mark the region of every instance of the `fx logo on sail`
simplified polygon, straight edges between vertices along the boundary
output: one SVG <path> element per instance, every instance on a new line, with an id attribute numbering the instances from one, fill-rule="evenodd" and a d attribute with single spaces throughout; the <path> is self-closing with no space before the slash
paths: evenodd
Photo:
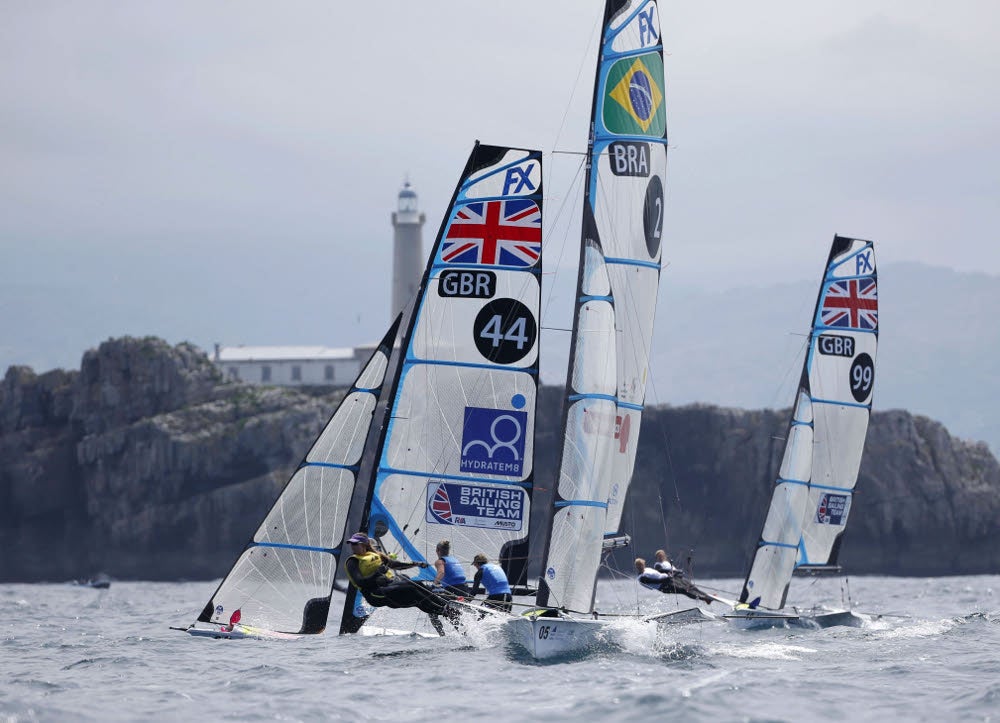
<path id="1" fill-rule="evenodd" d="M 533 162 L 523 168 L 518 166 L 507 169 L 502 196 L 522 194 L 522 189 L 526 189 L 527 193 L 535 190 L 537 186 L 531 181 L 531 176 L 536 166 Z"/>
<path id="2" fill-rule="evenodd" d="M 873 264 L 871 262 L 871 248 L 866 251 L 856 255 L 856 275 L 860 275 L 872 273 L 874 270 Z"/>
<path id="3" fill-rule="evenodd" d="M 659 37 L 657 26 L 658 24 L 655 16 L 656 8 L 656 4 L 649 4 L 648 10 L 639 12 L 638 17 L 639 35 L 641 48 L 656 43 Z"/>
<path id="4" fill-rule="evenodd" d="M 524 452 L 527 429 L 527 413 L 523 411 L 470 407 L 465 407 L 464 418 L 460 471 L 475 474 L 492 474 L 521 478 L 524 468 Z"/>

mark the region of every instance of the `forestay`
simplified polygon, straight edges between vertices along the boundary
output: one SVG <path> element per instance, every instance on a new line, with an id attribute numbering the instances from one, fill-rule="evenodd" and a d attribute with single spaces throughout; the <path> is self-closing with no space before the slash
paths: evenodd
<path id="1" fill-rule="evenodd" d="M 872 241 L 835 236 L 815 309 L 808 348 L 782 460 L 766 520 L 740 599 L 751 606 L 776 610 L 783 607 L 794 568 L 835 566 L 841 541 L 850 512 L 870 416 L 878 332 L 877 275 Z"/>
<path id="2" fill-rule="evenodd" d="M 227 625 L 236 611 L 241 626 L 279 633 L 314 634 L 322 632 L 326 625 L 336 570 L 345 534 L 345 523 L 363 449 L 386 372 L 388 359 L 400 323 L 397 318 L 254 534 L 199 616 L 199 622 Z"/>
<path id="3" fill-rule="evenodd" d="M 386 550 L 408 560 L 436 560 L 435 543 L 444 538 L 452 541 L 452 554 L 467 564 L 477 552 L 502 561 L 513 581 L 519 576 L 526 554 L 533 473 L 533 449 L 538 366 L 538 342 L 542 228 L 542 169 L 540 152 L 476 144 L 470 156 L 432 250 L 400 348 L 403 357 L 394 383 L 384 438 L 376 454 L 377 464 L 361 527 L 380 540 Z M 433 578 L 433 567 L 421 572 L 419 578 Z M 354 614 L 350 594 L 345 616 Z"/>
<path id="4" fill-rule="evenodd" d="M 585 196 L 580 264 L 564 413 L 564 439 L 547 554 L 537 604 L 582 612 L 591 611 L 604 537 L 617 532 L 634 465 L 647 380 L 651 337 L 659 282 L 666 160 L 665 86 L 657 4 L 652 0 L 608 1 L 597 66 Z"/>

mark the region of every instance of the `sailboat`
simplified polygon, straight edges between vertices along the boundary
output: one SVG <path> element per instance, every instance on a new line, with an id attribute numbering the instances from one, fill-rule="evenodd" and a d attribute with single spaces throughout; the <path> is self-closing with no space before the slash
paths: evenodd
<path id="1" fill-rule="evenodd" d="M 604 550 L 628 542 L 618 529 L 633 470 L 645 397 L 653 322 L 659 284 L 667 145 L 662 48 L 656 0 L 607 0 L 599 48 L 588 150 L 579 270 L 563 414 L 561 459 L 549 523 L 535 608 L 510 621 L 512 638 L 537 659 L 582 650 L 599 640 L 605 625 L 595 610 L 596 578 Z"/>
<path id="2" fill-rule="evenodd" d="M 446 538 L 470 559 L 477 552 L 500 558 L 512 577 L 525 562 L 531 497 L 534 424 L 538 366 L 538 318 L 541 268 L 542 164 L 540 151 L 475 144 L 454 193 L 413 303 L 396 319 L 255 532 L 194 623 L 183 630 L 193 635 L 217 638 L 266 637 L 287 638 L 321 633 L 326 629 L 339 567 L 348 536 L 362 529 L 389 554 L 417 562 L 429 560 L 439 539 Z M 339 627 L 342 633 L 358 632 L 372 612 L 349 586 Z M 416 580 L 434 577 L 425 568 Z"/>
<path id="3" fill-rule="evenodd" d="M 878 332 L 877 272 L 872 241 L 834 236 L 813 315 L 808 348 L 792 412 L 785 448 L 767 514 L 737 606 L 722 617 L 745 628 L 791 624 L 821 626 L 859 624 L 863 619 L 851 610 L 784 610 L 789 587 L 794 572 L 807 573 L 838 572 L 838 556 L 852 504 L 871 411 Z"/>

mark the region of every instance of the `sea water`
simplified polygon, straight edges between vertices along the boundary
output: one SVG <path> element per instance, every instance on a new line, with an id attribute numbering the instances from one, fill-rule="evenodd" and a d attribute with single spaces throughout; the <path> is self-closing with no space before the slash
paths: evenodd
<path id="1" fill-rule="evenodd" d="M 546 662 L 534 661 L 507 639 L 504 627 L 488 620 L 470 624 L 466 633 L 441 637 L 324 635 L 288 641 L 202 639 L 168 629 L 194 620 L 217 584 L 116 582 L 106 591 L 60 584 L 0 585 L 0 721 L 229 720 L 438 720 L 475 717 L 508 721 L 577 720 L 807 721 L 812 720 L 1000 720 L 1000 575 L 924 579 L 873 577 L 793 581 L 788 604 L 852 604 L 855 610 L 881 615 L 860 628 L 740 630 L 720 622 L 662 627 L 621 617 L 610 625 L 607 645 L 580 656 Z M 642 589 L 626 580 L 599 583 L 598 602 L 602 610 L 649 613 L 687 607 L 691 601 Z M 711 580 L 698 583 L 724 594 L 737 592 L 741 580 Z"/>

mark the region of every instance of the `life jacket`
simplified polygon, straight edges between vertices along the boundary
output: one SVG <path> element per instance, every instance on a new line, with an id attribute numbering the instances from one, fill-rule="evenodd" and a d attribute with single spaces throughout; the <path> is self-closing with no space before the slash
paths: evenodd
<path id="1" fill-rule="evenodd" d="M 366 578 L 378 572 L 379 568 L 383 565 L 383 558 L 376 552 L 370 551 L 360 554 L 356 554 L 349 556 L 358 561 L 358 574 Z M 376 586 L 370 581 L 365 585 L 351 577 L 348 571 L 348 576 L 356 588 L 363 591 L 369 590 Z M 394 577 L 391 569 L 382 574 L 390 581 Z"/>
<path id="2" fill-rule="evenodd" d="M 511 590 L 508 580 L 503 570 L 499 565 L 492 563 L 488 563 L 481 566 L 482 574 L 482 582 L 488 595 L 503 594 L 510 594 Z"/>
<path id="3" fill-rule="evenodd" d="M 646 567 L 643 572 L 638 576 L 638 582 L 648 588 L 658 590 L 662 583 L 670 579 L 669 577 L 652 568 Z"/>
<path id="4" fill-rule="evenodd" d="M 443 585 L 460 586 L 464 585 L 466 581 L 465 571 L 457 559 L 450 555 L 439 558 L 445 562 L 445 572 L 441 582 Z"/>

